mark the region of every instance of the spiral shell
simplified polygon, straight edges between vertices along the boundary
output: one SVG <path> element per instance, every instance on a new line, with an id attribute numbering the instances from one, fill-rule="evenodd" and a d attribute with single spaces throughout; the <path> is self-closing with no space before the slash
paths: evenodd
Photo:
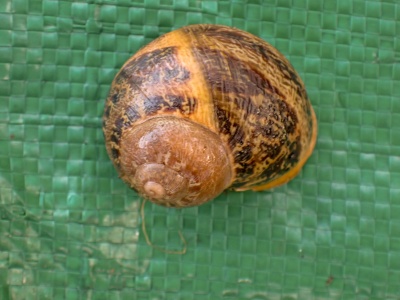
<path id="1" fill-rule="evenodd" d="M 283 184 L 296 176 L 313 151 L 317 135 L 317 124 L 315 115 L 302 81 L 287 59 L 276 49 L 261 39 L 249 33 L 225 26 L 215 25 L 191 25 L 168 33 L 155 40 L 140 50 L 125 63 L 114 79 L 105 105 L 103 125 L 107 151 L 122 179 L 146 198 L 163 205 L 180 207 L 198 205 L 214 198 L 225 189 L 242 190 L 263 190 Z"/>

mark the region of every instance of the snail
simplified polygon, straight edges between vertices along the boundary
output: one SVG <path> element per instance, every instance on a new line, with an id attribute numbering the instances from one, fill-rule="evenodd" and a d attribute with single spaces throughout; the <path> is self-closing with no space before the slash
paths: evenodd
<path id="1" fill-rule="evenodd" d="M 163 35 L 142 48 L 125 63 L 115 77 L 105 104 L 103 119 L 103 130 L 107 151 L 122 180 L 143 197 L 157 204 L 172 207 L 184 207 L 200 205 L 215 198 L 225 190 L 266 190 L 286 183 L 297 175 L 312 153 L 315 145 L 317 134 L 317 123 L 315 114 L 307 95 L 303 82 L 290 63 L 278 50 L 263 40 L 247 32 L 226 26 L 201 24 L 183 27 Z"/>

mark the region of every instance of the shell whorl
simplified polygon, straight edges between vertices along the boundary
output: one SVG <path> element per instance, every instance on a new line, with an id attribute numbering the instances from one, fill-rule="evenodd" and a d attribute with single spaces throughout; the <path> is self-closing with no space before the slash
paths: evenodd
<path id="1" fill-rule="evenodd" d="M 120 170 L 121 178 L 144 197 L 152 201 L 165 206 L 177 207 L 199 205 L 214 198 L 230 185 L 232 175 L 231 166 L 227 153 L 219 136 L 204 127 L 192 122 L 192 121 L 169 116 L 163 116 L 149 119 L 125 132 L 120 147 Z"/>

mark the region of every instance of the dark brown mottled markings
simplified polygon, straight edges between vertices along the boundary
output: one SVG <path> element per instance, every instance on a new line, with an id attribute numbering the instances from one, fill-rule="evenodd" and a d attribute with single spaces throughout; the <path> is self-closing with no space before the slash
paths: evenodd
<path id="1" fill-rule="evenodd" d="M 295 111 L 286 103 L 282 92 L 276 87 L 272 86 L 269 80 L 256 67 L 252 68 L 227 51 L 217 51 L 204 46 L 192 49 L 197 60 L 201 65 L 214 100 L 216 117 L 221 135 L 225 137 L 231 150 L 235 163 L 236 179 L 232 187 L 240 187 L 257 178 L 267 182 L 279 174 L 288 171 L 293 164 L 298 163 L 300 152 L 300 142 L 294 142 L 291 136 L 295 132 L 298 120 Z M 254 170 L 256 165 L 264 165 L 264 171 Z M 237 34 L 238 42 L 243 40 L 242 34 Z M 232 42 L 232 35 L 226 40 Z M 285 150 L 289 148 L 290 154 Z M 228 38 L 222 35 L 221 38 Z M 252 47 L 252 52 L 256 48 Z"/>
<path id="2" fill-rule="evenodd" d="M 173 112 L 178 111 L 183 114 L 186 115 L 193 113 L 197 105 L 197 100 L 192 97 L 185 97 L 181 95 L 170 95 L 169 94 L 162 96 L 156 96 L 148 98 L 148 101 L 145 102 L 144 108 L 146 115 L 150 116 L 155 114 L 161 111 L 164 112 Z"/>
<path id="3" fill-rule="evenodd" d="M 269 166 L 263 171 L 259 177 L 262 181 L 261 180 L 261 184 L 269 182 L 272 176 L 274 176 L 285 173 L 291 169 L 293 165 L 295 165 L 298 161 L 301 150 L 299 137 L 296 141 L 288 145 L 290 153 L 289 154 L 283 153 L 278 156 L 273 164 Z M 266 156 L 271 152 L 267 151 Z M 273 152 L 276 156 L 277 151 Z"/>
<path id="4" fill-rule="evenodd" d="M 177 55 L 178 51 L 177 47 L 166 47 L 146 53 L 127 63 L 115 78 L 105 107 L 103 119 L 104 121 L 103 126 L 106 139 L 110 142 L 111 147 L 110 151 L 115 163 L 118 164 L 120 139 L 124 130 L 132 125 L 141 118 L 147 115 L 154 115 L 160 111 L 167 112 L 172 112 L 177 111 L 187 115 L 193 113 L 197 105 L 197 100 L 192 97 L 185 97 L 181 95 L 161 95 L 148 97 L 142 93 L 144 89 L 148 89 L 157 90 L 157 87 L 164 86 L 178 86 L 190 79 L 190 72 L 179 63 Z M 131 97 L 136 94 L 142 96 L 140 100 L 132 101 Z M 143 108 L 140 111 L 139 106 Z"/>
<path id="5" fill-rule="evenodd" d="M 136 122 L 140 117 L 140 115 L 138 111 L 131 105 L 132 106 L 128 106 L 125 111 L 125 114 L 130 123 Z"/>
<path id="6" fill-rule="evenodd" d="M 165 48 L 157 49 L 144 54 L 127 64 L 121 71 L 117 78 L 117 80 L 127 81 L 128 83 L 139 86 L 143 84 L 149 85 L 156 84 L 167 84 L 183 82 L 189 79 L 190 75 L 189 71 L 181 65 L 177 59 L 177 47 L 167 47 Z"/>
<path id="7" fill-rule="evenodd" d="M 298 76 L 294 71 L 294 69 L 288 67 L 287 63 L 285 63 L 280 59 L 274 55 L 264 47 L 261 45 L 254 45 L 254 49 L 262 56 L 265 61 L 272 60 L 282 73 L 285 78 L 289 81 L 293 82 L 295 84 L 296 88 L 296 93 L 297 93 L 299 97 L 303 97 L 305 92 L 303 85 L 302 85 Z"/>
<path id="8" fill-rule="evenodd" d="M 188 29 L 186 31 L 190 30 L 196 34 L 203 34 L 213 38 L 227 45 L 235 45 L 241 49 L 245 49 L 247 53 L 252 53 L 256 56 L 261 57 L 266 63 L 271 62 L 279 68 L 284 78 L 292 82 L 296 85 L 296 92 L 302 98 L 305 94 L 305 90 L 298 76 L 290 64 L 288 65 L 281 60 L 272 50 L 265 46 L 264 41 L 254 36 L 251 36 L 244 32 L 233 30 L 227 27 L 212 27 L 206 26 L 201 28 L 197 27 Z"/>
<path id="9" fill-rule="evenodd" d="M 106 106 L 104 112 L 104 117 L 107 118 L 110 116 L 111 106 Z"/>
<path id="10" fill-rule="evenodd" d="M 232 93 L 251 96 L 259 94 L 261 90 L 266 90 L 272 93 L 282 96 L 281 92 L 277 88 L 272 86 L 269 80 L 260 72 L 256 69 L 249 66 L 239 59 L 229 54 L 227 51 L 215 50 L 205 47 L 202 48 L 194 48 L 193 51 L 198 59 L 203 58 L 202 65 L 211 64 L 215 64 L 207 67 L 211 72 L 205 74 L 207 81 L 213 84 L 213 88 L 223 93 Z"/>
<path id="11" fill-rule="evenodd" d="M 235 162 L 238 166 L 236 170 L 239 180 L 235 183 L 234 187 L 239 187 L 255 172 L 254 167 L 256 165 L 264 164 L 265 169 L 257 178 L 266 182 L 277 175 L 288 171 L 292 166 L 298 162 L 301 149 L 299 140 L 293 141 L 289 136 L 295 132 L 297 122 L 297 118 L 293 110 L 287 107 L 286 103 L 278 99 L 272 97 L 270 98 L 264 98 L 265 105 L 261 106 L 259 110 L 260 117 L 257 118 L 257 123 L 243 121 L 242 125 L 248 127 L 248 132 L 251 132 L 250 139 L 247 135 L 247 140 L 238 140 L 245 145 L 237 144 L 233 150 Z M 252 137 L 257 137 L 263 135 L 263 139 L 251 138 Z M 269 160 L 274 160 L 273 164 L 268 163 Z M 288 148 L 289 152 L 283 150 Z M 242 102 L 250 103 L 249 101 Z"/>

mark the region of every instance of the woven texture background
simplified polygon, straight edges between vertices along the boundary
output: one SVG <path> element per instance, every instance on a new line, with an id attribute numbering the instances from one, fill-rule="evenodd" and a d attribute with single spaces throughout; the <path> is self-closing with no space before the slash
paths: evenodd
<path id="1" fill-rule="evenodd" d="M 400 299 L 400 38 L 400 4 L 395 0 L 315 1 L 311 0 L 239 1 L 169 0 L 96 0 L 86 1 L 22 0 L 1 0 L 0 9 L 0 299 L 30 300 L 57 299 L 130 299 Z M 182 26 L 195 23 L 214 23 L 230 25 L 249 31 L 274 45 L 287 56 L 303 79 L 319 120 L 319 135 L 316 150 L 299 177 L 283 187 L 263 192 L 225 193 L 214 201 L 200 207 L 181 210 L 168 209 L 149 204 L 145 206 L 145 220 L 150 239 L 157 246 L 172 250 L 183 248 L 178 232 L 182 232 L 187 244 L 187 253 L 183 255 L 166 254 L 148 246 L 141 229 L 140 198 L 120 181 L 106 154 L 101 127 L 102 110 L 112 79 L 123 62 L 142 46 L 164 33 Z"/>

